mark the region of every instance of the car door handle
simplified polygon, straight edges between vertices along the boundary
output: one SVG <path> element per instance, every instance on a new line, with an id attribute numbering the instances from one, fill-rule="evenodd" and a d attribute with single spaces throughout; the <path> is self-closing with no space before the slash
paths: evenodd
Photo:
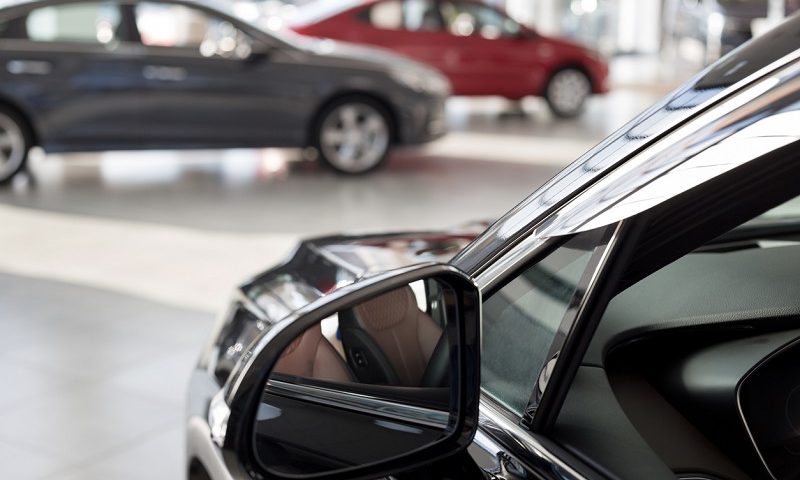
<path id="1" fill-rule="evenodd" d="M 6 65 L 6 70 L 10 73 L 16 75 L 46 75 L 52 72 L 52 63 L 45 61 L 21 60 L 9 60 Z"/>
<path id="2" fill-rule="evenodd" d="M 152 65 L 146 65 L 141 72 L 146 80 L 156 80 L 177 82 L 184 80 L 187 76 L 187 70 L 183 68 L 179 67 Z"/>

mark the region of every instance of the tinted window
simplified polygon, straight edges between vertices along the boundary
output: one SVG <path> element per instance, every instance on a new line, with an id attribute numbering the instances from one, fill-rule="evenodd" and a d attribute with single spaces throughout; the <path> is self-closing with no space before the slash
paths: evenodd
<path id="1" fill-rule="evenodd" d="M 192 49 L 207 57 L 215 56 L 241 58 L 248 57 L 252 47 L 249 37 L 229 22 L 209 15 L 203 11 L 181 5 L 143 2 L 136 5 L 136 23 L 143 43 L 148 46 Z"/>
<path id="2" fill-rule="evenodd" d="M 82 2 L 46 7 L 33 10 L 28 14 L 25 24 L 28 36 L 32 41 L 55 42 L 108 43 L 116 39 L 118 28 L 120 24 L 120 13 L 117 4 L 105 2 Z"/>
<path id="3" fill-rule="evenodd" d="M 390 29 L 394 30 L 401 29 L 403 25 L 402 4 L 401 0 L 391 0 L 374 5 L 369 10 L 368 18 L 371 25 L 377 28 L 384 29 Z"/>
<path id="4" fill-rule="evenodd" d="M 428 31 L 441 30 L 443 26 L 441 16 L 436 4 L 433 0 L 389 0 L 373 5 L 368 11 L 367 18 L 370 24 L 376 28 L 394 30 L 404 29 L 414 31 Z"/>
<path id="5" fill-rule="evenodd" d="M 483 313 L 481 374 L 482 388 L 515 412 L 521 415 L 529 401 L 535 385 L 543 368 L 559 349 L 563 339 L 558 336 L 563 323 L 579 302 L 584 292 L 579 288 L 589 266 L 595 247 L 596 230 L 575 237 L 537 263 L 527 268 L 484 302 Z"/>
<path id="6" fill-rule="evenodd" d="M 459 36 L 477 35 L 491 39 L 506 36 L 516 36 L 520 31 L 519 24 L 496 10 L 482 5 L 472 3 L 442 2 L 442 15 L 449 33 Z"/>

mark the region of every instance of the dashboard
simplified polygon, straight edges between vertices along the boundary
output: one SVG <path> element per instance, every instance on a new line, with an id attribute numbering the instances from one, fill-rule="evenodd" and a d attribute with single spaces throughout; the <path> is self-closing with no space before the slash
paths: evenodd
<path id="1" fill-rule="evenodd" d="M 800 340 L 795 340 L 773 352 L 743 378 L 738 388 L 738 399 L 740 412 L 760 456 L 773 477 L 780 480 L 800 478 Z"/>
<path id="2" fill-rule="evenodd" d="M 750 242 L 746 248 L 707 249 L 689 254 L 620 293 L 609 305 L 599 325 L 556 423 L 556 435 L 564 446 L 602 470 L 622 478 L 673 478 L 700 480 L 800 480 L 800 280 L 800 243 L 793 241 Z"/>

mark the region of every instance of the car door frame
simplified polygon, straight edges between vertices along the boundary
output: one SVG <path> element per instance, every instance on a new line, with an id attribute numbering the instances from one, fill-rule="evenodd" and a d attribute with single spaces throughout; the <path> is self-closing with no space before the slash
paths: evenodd
<path id="1" fill-rule="evenodd" d="M 733 227 L 751 211 L 793 192 L 788 188 L 774 188 L 765 196 L 741 187 L 753 188 L 786 176 L 786 172 L 800 154 L 800 141 L 795 134 L 783 133 L 786 143 L 776 143 L 760 154 L 745 143 L 737 146 L 743 158 L 725 159 L 734 167 L 695 183 L 679 181 L 682 163 L 688 164 L 706 150 L 728 138 L 747 139 L 733 136 L 760 120 L 782 112 L 782 108 L 800 104 L 800 59 L 777 71 L 739 94 L 697 115 L 683 136 L 679 131 L 656 142 L 653 150 L 673 162 L 658 169 L 659 162 L 651 157 L 646 149 L 639 152 L 639 158 L 628 159 L 621 170 L 609 172 L 607 179 L 630 183 L 631 189 L 615 188 L 599 182 L 556 210 L 543 217 L 522 240 L 497 259 L 488 262 L 475 278 L 484 299 L 488 299 L 496 288 L 520 269 L 539 261 L 565 238 L 590 230 L 588 219 L 609 219 L 603 225 L 615 227 L 615 233 L 604 261 L 599 264 L 595 286 L 586 295 L 575 323 L 578 328 L 571 334 L 553 371 L 535 417 L 511 415 L 482 391 L 481 403 L 486 419 L 482 428 L 500 440 L 501 452 L 513 452 L 521 464 L 546 476 L 565 464 L 572 467 L 573 478 L 592 478 L 599 475 L 596 470 L 558 446 L 548 437 L 576 373 L 579 364 L 609 301 L 626 285 L 649 273 L 637 271 L 631 279 L 627 270 L 630 265 L 641 267 L 641 258 L 636 257 L 644 247 L 640 240 L 647 240 L 649 222 L 654 218 L 682 217 L 686 205 L 701 205 L 711 191 L 716 194 L 707 200 L 720 211 L 715 214 L 703 217 L 703 224 L 689 224 L 687 230 L 669 234 L 674 236 L 657 245 L 657 261 L 647 267 L 656 269 L 688 252 L 685 246 L 708 240 Z M 635 192 L 646 192 L 651 185 L 661 195 L 644 195 L 651 203 L 633 212 L 625 202 Z M 618 172 L 635 173 L 637 163 L 644 170 L 661 175 L 632 182 Z M 570 206 L 583 207 L 587 200 L 594 206 L 585 217 L 570 218 Z M 606 211 L 596 206 L 594 194 L 601 193 L 608 202 Z M 749 195 L 747 209 L 742 209 L 742 199 L 733 195 Z M 765 164 L 772 165 L 773 171 L 764 171 Z M 676 156 L 670 146 L 685 154 Z M 724 215 L 736 209 L 736 216 Z M 773 112 L 763 117 L 761 111 Z M 673 181 L 662 183 L 671 176 Z M 800 112 L 799 107 L 789 111 Z"/>
<path id="2" fill-rule="evenodd" d="M 481 387 L 479 429 L 473 442 L 493 459 L 491 464 L 479 465 L 486 470 L 503 473 L 507 478 L 528 478 L 523 472 L 546 478 L 590 479 L 601 478 L 592 467 L 548 438 L 549 429 L 553 424 L 579 364 L 576 360 L 580 358 L 588 345 L 603 310 L 602 306 L 609 301 L 614 287 L 635 242 L 628 241 L 636 232 L 630 229 L 631 222 L 623 221 L 604 227 L 606 231 L 592 256 L 584 274 L 585 295 L 580 299 L 574 316 L 565 315 L 559 330 L 567 330 L 559 349 L 558 360 L 554 364 L 547 386 L 536 407 L 536 414 L 532 415 L 530 402 L 523 415 L 517 415 L 501 404 L 487 391 Z M 542 260 L 574 236 L 542 237 L 530 235 L 476 277 L 476 283 L 481 290 L 484 302 L 521 272 Z M 537 395 L 535 385 L 531 392 L 532 399 Z"/>

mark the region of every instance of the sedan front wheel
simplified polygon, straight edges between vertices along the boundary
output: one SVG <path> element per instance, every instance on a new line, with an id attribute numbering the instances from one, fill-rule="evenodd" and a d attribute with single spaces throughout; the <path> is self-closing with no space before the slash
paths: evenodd
<path id="1" fill-rule="evenodd" d="M 340 173 L 351 174 L 365 173 L 379 167 L 386 159 L 391 141 L 391 128 L 388 115 L 380 105 L 366 98 L 346 98 L 333 103 L 322 114 L 315 130 L 314 146 L 318 149 L 320 161 Z"/>

